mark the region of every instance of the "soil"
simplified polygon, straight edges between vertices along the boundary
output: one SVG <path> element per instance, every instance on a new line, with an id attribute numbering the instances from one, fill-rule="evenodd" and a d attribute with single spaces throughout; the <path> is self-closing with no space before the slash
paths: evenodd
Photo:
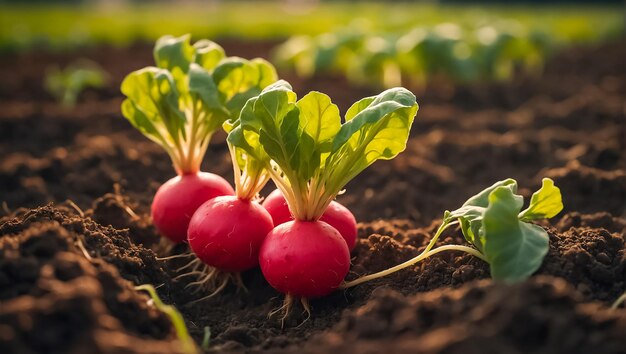
<path id="1" fill-rule="evenodd" d="M 192 258 L 181 257 L 166 261 L 157 257 L 187 253 L 186 246 L 165 247 L 150 222 L 149 205 L 156 188 L 174 174 L 165 152 L 132 128 L 120 115 L 119 83 L 126 73 L 152 63 L 150 46 L 140 43 L 126 49 L 99 47 L 72 53 L 29 53 L 0 57 L 0 203 L 0 347 L 3 353 L 176 353 L 181 350 L 170 322 L 133 285 L 152 283 L 163 300 L 179 308 L 194 339 L 201 344 L 207 326 L 212 331 L 209 352 L 378 353 L 624 353 L 626 346 L 626 308 L 608 309 L 626 289 L 626 74 L 623 68 L 626 42 L 615 42 L 592 48 L 570 48 L 552 59 L 541 78 L 519 77 L 512 82 L 457 86 L 441 81 L 424 89 L 412 88 L 421 106 L 406 151 L 394 160 L 375 164 L 349 184 L 339 201 L 349 207 L 360 221 L 358 243 L 352 254 L 350 279 L 390 267 L 419 253 L 427 244 L 445 210 L 456 208 L 469 196 L 500 179 L 516 177 L 525 196 L 540 186 L 542 176 L 552 177 L 563 192 L 565 209 L 556 219 L 540 223 L 550 234 L 550 251 L 537 275 L 518 285 L 491 282 L 488 267 L 478 259 L 455 252 L 441 253 L 411 268 L 311 302 L 311 317 L 297 307 L 281 328 L 281 319 L 266 316 L 283 301 L 256 269 L 242 274 L 247 291 L 231 287 L 207 301 L 190 303 L 203 295 L 177 270 Z M 107 88 L 86 91 L 75 108 L 59 107 L 42 87 L 43 74 L 50 64 L 64 65 L 80 57 L 94 59 L 111 75 Z M 355 100 L 377 92 L 376 88 L 352 88 L 341 78 L 321 77 L 305 80 L 280 72 L 302 94 L 314 89 L 329 93 L 343 111 Z M 233 179 L 224 136 L 215 137 L 202 169 Z M 222 42 L 230 55 L 267 57 L 274 43 L 227 41 Z M 461 232 L 452 229 L 441 237 L 439 244 L 463 243 Z"/>

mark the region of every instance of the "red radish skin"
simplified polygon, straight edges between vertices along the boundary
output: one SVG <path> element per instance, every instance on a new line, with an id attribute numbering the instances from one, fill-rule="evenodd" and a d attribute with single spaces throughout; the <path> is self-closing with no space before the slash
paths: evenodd
<path id="1" fill-rule="evenodd" d="M 347 274 L 350 266 L 350 254 L 347 245 L 337 230 L 325 222 L 317 221 L 289 221 L 274 228 L 267 236 L 260 250 L 259 261 L 263 275 L 271 286 L 282 293 L 292 296 L 304 298 L 313 298 L 327 295 L 339 287 Z"/>
<path id="2" fill-rule="evenodd" d="M 262 205 L 271 215 L 274 223 L 277 226 L 286 222 L 294 220 L 287 203 L 282 193 L 279 189 L 275 189 L 263 200 Z"/>
<path id="3" fill-rule="evenodd" d="M 352 213 L 344 206 L 337 202 L 332 201 L 320 219 L 337 229 L 346 242 L 351 251 L 356 244 L 357 236 L 358 232 L 356 219 Z M 288 207 L 287 203 L 280 190 L 276 189 L 266 197 L 262 204 L 272 216 L 275 225 L 279 225 L 294 219 Z"/>
<path id="4" fill-rule="evenodd" d="M 205 202 L 218 196 L 229 195 L 234 195 L 234 190 L 226 180 L 215 174 L 203 172 L 195 174 L 185 174 L 177 176 L 169 180 L 160 187 L 155 195 L 151 208 L 153 223 L 162 235 L 176 243 L 186 241 L 189 222 L 196 209 Z"/>
<path id="5" fill-rule="evenodd" d="M 259 251 L 266 236 L 274 228 L 271 216 L 261 205 L 256 202 L 240 199 L 235 196 L 221 196 L 210 200 L 200 206 L 191 219 L 188 230 L 188 241 L 193 251 L 203 262 L 220 270 L 230 272 L 239 272 L 258 266 Z"/>

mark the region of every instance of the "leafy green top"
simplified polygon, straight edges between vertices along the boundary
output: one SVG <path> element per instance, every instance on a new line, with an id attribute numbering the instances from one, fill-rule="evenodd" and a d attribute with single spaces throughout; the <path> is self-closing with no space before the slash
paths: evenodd
<path id="1" fill-rule="evenodd" d="M 127 97 L 122 104 L 122 113 L 133 125 L 149 138 L 163 147 L 171 158 L 175 168 L 179 174 L 194 173 L 198 172 L 212 134 L 228 119 L 238 116 L 243 106 L 248 99 L 259 94 L 263 88 L 277 80 L 277 75 L 272 65 L 261 59 L 246 60 L 238 57 L 226 57 L 222 48 L 214 42 L 203 39 L 191 45 L 189 34 L 181 37 L 164 36 L 157 40 L 154 50 L 156 67 L 147 67 L 131 73 L 123 80 L 121 90 Z"/>
<path id="2" fill-rule="evenodd" d="M 464 237 L 480 251 L 490 265 L 492 277 L 498 280 L 513 282 L 525 279 L 538 269 L 548 251 L 548 234 L 544 229 L 528 222 L 536 220 L 551 218 L 557 215 L 563 208 L 562 200 L 560 191 L 549 178 L 544 178 L 540 189 L 532 195 L 529 207 L 522 211 L 523 197 L 516 194 L 517 188 L 517 181 L 510 179 L 500 181 L 467 200 L 461 208 L 451 212 L 447 211 L 444 215 L 443 228 L 457 220 L 459 221 Z"/>
<path id="3" fill-rule="evenodd" d="M 348 182 L 376 160 L 392 158 L 405 149 L 410 129 L 418 108 L 414 94 L 403 88 L 396 88 L 385 91 L 377 96 L 362 99 L 350 107 L 342 124 L 338 108 L 327 95 L 319 92 L 311 92 L 299 100 L 289 84 L 283 80 L 264 88 L 260 95 L 249 100 L 241 112 L 239 125 L 229 133 L 228 141 L 236 148 L 241 149 L 255 160 L 260 161 L 284 195 L 293 214 L 298 220 L 317 220 L 323 213 L 328 205 Z"/>

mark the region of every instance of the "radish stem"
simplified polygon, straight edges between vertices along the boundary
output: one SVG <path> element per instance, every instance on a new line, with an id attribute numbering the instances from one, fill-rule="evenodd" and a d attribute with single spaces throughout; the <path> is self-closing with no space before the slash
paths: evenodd
<path id="1" fill-rule="evenodd" d="M 460 251 L 468 253 L 484 261 L 487 261 L 484 255 L 474 248 L 460 245 L 445 245 L 432 249 L 436 242 L 443 232 L 445 230 L 452 225 L 458 224 L 458 220 L 451 222 L 444 222 L 439 228 L 425 249 L 419 255 L 400 264 L 385 270 L 359 278 L 349 282 L 344 283 L 341 288 L 346 289 L 377 278 L 383 277 L 408 267 L 413 265 L 431 256 L 444 251 Z"/>

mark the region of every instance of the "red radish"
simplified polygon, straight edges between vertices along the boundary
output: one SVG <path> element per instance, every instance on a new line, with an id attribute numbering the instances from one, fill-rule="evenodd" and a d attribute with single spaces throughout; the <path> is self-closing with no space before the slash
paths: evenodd
<path id="1" fill-rule="evenodd" d="M 155 195 L 151 208 L 153 222 L 161 234 L 165 236 L 174 242 L 184 242 L 187 238 L 187 229 L 191 218 L 197 208 L 205 202 L 215 197 L 234 194 L 234 190 L 226 180 L 215 174 L 203 172 L 193 174 L 183 174 L 175 177 L 169 180 L 160 187 Z"/>
<path id="2" fill-rule="evenodd" d="M 282 193 L 279 189 L 275 189 L 263 200 L 262 205 L 271 215 L 274 223 L 277 226 L 286 222 L 294 220 L 294 218 L 289 209 L 287 202 Z"/>
<path id="3" fill-rule="evenodd" d="M 259 254 L 260 266 L 264 276 L 271 286 L 282 293 L 297 297 L 307 298 L 320 297 L 330 293 L 339 287 L 348 272 L 350 265 L 350 259 L 349 250 L 345 242 L 337 230 L 324 222 L 318 221 L 290 221 L 274 228 L 267 236 Z"/>
<path id="4" fill-rule="evenodd" d="M 238 121 L 229 120 L 222 126 L 229 134 L 227 141 L 233 167 L 236 196 L 222 196 L 208 201 L 199 207 L 191 219 L 187 233 L 187 238 L 192 250 L 202 262 L 215 269 L 220 273 L 237 273 L 257 266 L 259 261 L 259 251 L 266 236 L 274 227 L 272 218 L 268 211 L 254 200 L 260 191 L 270 179 L 268 172 L 260 163 L 254 155 L 249 155 L 243 150 L 232 145 L 231 141 L 242 130 L 237 128 Z M 237 279 L 239 274 L 234 274 Z"/>
<path id="5" fill-rule="evenodd" d="M 239 198 L 235 196 L 222 196 L 210 200 L 199 207 L 190 221 L 188 231 L 188 241 L 193 251 L 203 262 L 220 270 L 230 272 L 239 272 L 255 267 L 258 263 L 258 254 L 265 237 L 274 228 L 271 216 L 261 205 L 256 202 Z"/>
<path id="6" fill-rule="evenodd" d="M 357 236 L 358 232 L 356 220 L 353 214 L 344 206 L 337 202 L 332 201 L 322 215 L 319 220 L 327 223 L 337 229 L 346 242 L 351 251 L 356 244 Z M 279 225 L 294 219 L 290 211 L 286 200 L 280 190 L 276 189 L 266 197 L 262 204 L 272 216 L 274 225 Z"/>

